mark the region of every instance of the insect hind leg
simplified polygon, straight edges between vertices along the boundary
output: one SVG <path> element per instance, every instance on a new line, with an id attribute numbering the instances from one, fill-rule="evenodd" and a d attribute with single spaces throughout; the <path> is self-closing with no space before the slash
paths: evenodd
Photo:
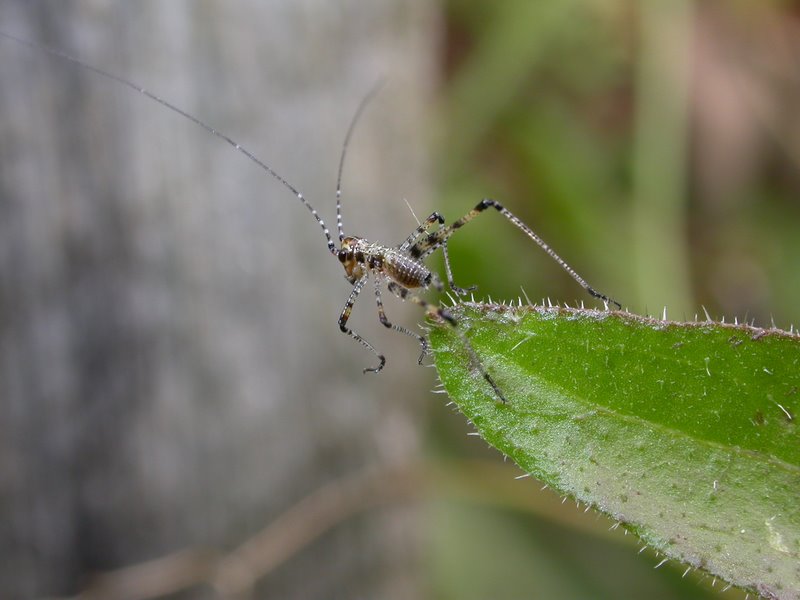
<path id="1" fill-rule="evenodd" d="M 405 251 L 415 243 L 423 234 L 427 233 L 434 224 L 438 223 L 441 227 L 444 223 L 444 218 L 439 212 L 433 212 L 423 223 L 419 224 L 417 228 L 409 235 L 403 243 L 398 246 L 398 250 Z"/>
<path id="2" fill-rule="evenodd" d="M 540 247 L 589 294 L 609 304 L 614 304 L 618 309 L 622 308 L 620 303 L 606 295 L 599 292 L 592 287 L 563 259 L 541 238 L 519 218 L 497 201 L 485 198 L 464 216 L 454 222 L 448 227 L 443 228 L 421 240 L 409 248 L 409 253 L 413 258 L 422 259 L 434 252 L 440 246 L 444 246 L 449 238 L 459 229 L 489 208 L 493 208 L 499 212 L 524 233 Z"/>
<path id="3" fill-rule="evenodd" d="M 441 246 L 444 259 L 445 269 L 448 280 L 448 284 L 451 290 L 458 296 L 464 296 L 470 292 L 474 291 L 478 288 L 476 285 L 472 285 L 466 288 L 462 288 L 456 285 L 454 279 L 451 268 L 447 244 L 446 240 L 440 244 Z"/>
<path id="4" fill-rule="evenodd" d="M 444 218 L 439 212 L 434 212 L 410 234 L 403 243 L 398 246 L 398 250 L 408 252 L 410 248 L 425 244 L 429 242 L 433 244 L 432 251 L 441 246 L 442 248 L 449 288 L 457 295 L 462 296 L 478 288 L 474 285 L 463 289 L 455 284 L 452 272 L 446 240 L 439 242 L 439 239 L 443 230 L 447 229 L 444 224 Z M 427 233 L 433 225 L 438 223 L 438 228 L 434 233 L 430 233 L 425 239 L 421 239 L 423 235 Z"/>

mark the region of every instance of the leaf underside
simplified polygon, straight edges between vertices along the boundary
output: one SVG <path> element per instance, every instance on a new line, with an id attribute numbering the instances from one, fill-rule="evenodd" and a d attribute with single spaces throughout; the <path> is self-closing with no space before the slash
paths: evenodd
<path id="1" fill-rule="evenodd" d="M 610 515 L 665 555 L 769 598 L 800 598 L 800 344 L 800 337 L 783 331 L 705 322 L 679 323 L 654 320 L 624 313 L 577 309 L 466 304 L 452 309 L 460 329 L 509 402 L 502 405 L 481 375 L 458 333 L 448 325 L 435 326 L 430 336 L 436 367 L 448 394 L 488 443 L 513 459 L 522 468 L 555 489 Z"/>

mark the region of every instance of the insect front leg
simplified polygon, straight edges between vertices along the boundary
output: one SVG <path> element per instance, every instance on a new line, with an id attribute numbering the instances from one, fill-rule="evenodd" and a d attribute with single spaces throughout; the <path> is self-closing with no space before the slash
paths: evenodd
<path id="1" fill-rule="evenodd" d="M 376 355 L 379 360 L 377 367 L 363 369 L 364 374 L 368 372 L 377 373 L 381 371 L 384 366 L 386 361 L 385 357 L 381 354 L 365 339 L 351 329 L 346 326 L 349 319 L 356 299 L 363 288 L 367 280 L 366 274 L 356 281 L 348 299 L 339 317 L 338 322 L 341 331 L 349 336 Z"/>

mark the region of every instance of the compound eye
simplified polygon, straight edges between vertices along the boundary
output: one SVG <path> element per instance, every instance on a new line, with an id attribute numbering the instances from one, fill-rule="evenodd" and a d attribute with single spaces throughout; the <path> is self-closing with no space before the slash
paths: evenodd
<path id="1" fill-rule="evenodd" d="M 338 255 L 337 253 L 338 260 L 342 263 L 344 263 L 347 259 L 347 253 L 343 250 L 339 250 Z"/>

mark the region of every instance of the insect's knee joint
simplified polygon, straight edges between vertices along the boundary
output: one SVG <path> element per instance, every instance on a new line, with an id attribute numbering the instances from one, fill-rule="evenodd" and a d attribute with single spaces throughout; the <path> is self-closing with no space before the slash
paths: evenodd
<path id="1" fill-rule="evenodd" d="M 453 326 L 457 326 L 457 320 L 448 312 L 442 309 L 436 311 L 437 316 L 445 320 Z"/>
<path id="2" fill-rule="evenodd" d="M 472 285 L 468 287 L 464 288 L 457 286 L 452 282 L 450 282 L 450 287 L 453 292 L 459 296 L 463 296 L 478 289 L 478 285 Z"/>
<path id="3" fill-rule="evenodd" d="M 494 200 L 488 198 L 484 198 L 477 206 L 478 210 L 484 210 L 488 208 L 492 207 L 499 211 L 502 211 L 504 207 L 498 202 Z"/>

